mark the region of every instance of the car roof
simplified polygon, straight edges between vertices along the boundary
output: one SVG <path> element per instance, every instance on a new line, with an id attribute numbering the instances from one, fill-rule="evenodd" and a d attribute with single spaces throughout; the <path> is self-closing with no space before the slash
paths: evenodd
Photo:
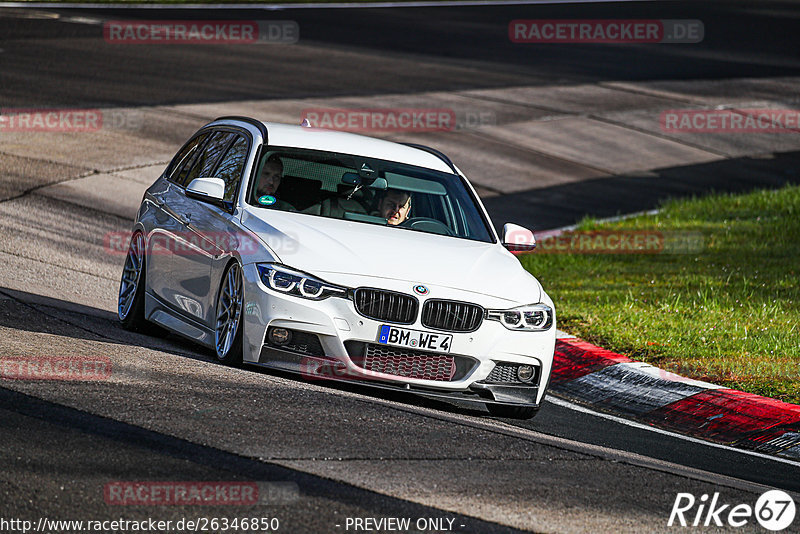
<path id="1" fill-rule="evenodd" d="M 272 122 L 258 121 L 262 123 L 267 130 L 267 138 L 269 145 L 320 150 L 387 160 L 432 169 L 450 174 L 454 172 L 449 163 L 432 152 L 394 142 L 346 132 Z M 244 120 L 232 117 L 218 120 Z"/>

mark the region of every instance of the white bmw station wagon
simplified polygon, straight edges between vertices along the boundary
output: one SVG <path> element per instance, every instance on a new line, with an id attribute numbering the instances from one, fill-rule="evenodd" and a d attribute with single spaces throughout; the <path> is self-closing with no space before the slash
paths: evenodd
<path id="1" fill-rule="evenodd" d="M 483 205 L 463 173 L 443 154 L 425 146 L 400 144 L 348 133 L 257 121 L 246 117 L 223 117 L 203 126 L 179 151 L 164 172 L 146 192 L 136 218 L 120 284 L 117 315 L 125 328 L 144 331 L 151 322 L 214 350 L 218 361 L 233 364 L 246 363 L 299 373 L 310 379 L 343 380 L 452 400 L 484 403 L 491 414 L 525 419 L 536 414 L 545 394 L 553 358 L 556 328 L 554 304 L 537 281 L 510 251 L 531 250 L 535 245 L 532 231 L 507 223 L 502 238 L 497 235 Z"/>

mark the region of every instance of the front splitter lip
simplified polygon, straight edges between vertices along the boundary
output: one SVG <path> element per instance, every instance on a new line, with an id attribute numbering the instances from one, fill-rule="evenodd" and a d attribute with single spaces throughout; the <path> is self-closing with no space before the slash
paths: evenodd
<path id="1" fill-rule="evenodd" d="M 285 371 L 300 375 L 308 381 L 327 382 L 364 386 L 391 391 L 408 393 L 438 399 L 481 404 L 494 404 L 519 407 L 539 408 L 536 398 L 539 390 L 538 386 L 522 386 L 506 384 L 492 384 L 481 381 L 472 383 L 467 390 L 440 390 L 404 383 L 397 383 L 374 379 L 370 379 L 357 375 L 338 374 L 339 370 L 320 374 L 310 372 L 306 363 L 309 357 L 272 347 L 264 346 L 261 351 L 269 351 L 272 357 L 265 361 L 248 363 L 252 365 Z M 337 360 L 315 358 L 332 366 L 342 363 Z"/>

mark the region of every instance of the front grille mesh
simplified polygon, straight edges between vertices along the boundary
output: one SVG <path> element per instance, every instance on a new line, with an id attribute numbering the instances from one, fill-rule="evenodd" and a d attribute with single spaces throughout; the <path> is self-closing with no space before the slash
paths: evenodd
<path id="1" fill-rule="evenodd" d="M 427 327 L 442 330 L 456 332 L 470 332 L 478 329 L 484 317 L 484 309 L 478 305 L 455 301 L 434 299 L 430 299 L 424 303 L 422 315 L 422 324 Z"/>
<path id="2" fill-rule="evenodd" d="M 367 344 L 364 356 L 354 361 L 363 369 L 374 372 L 416 379 L 439 381 L 451 381 L 456 373 L 456 363 L 453 356 L 446 354 L 438 354 L 415 351 L 394 347 L 372 344 Z"/>
<path id="3" fill-rule="evenodd" d="M 418 300 L 412 296 L 389 291 L 367 288 L 357 288 L 354 293 L 354 301 L 356 310 L 361 314 L 372 319 L 402 324 L 411 324 L 416 320 L 418 309 Z"/>

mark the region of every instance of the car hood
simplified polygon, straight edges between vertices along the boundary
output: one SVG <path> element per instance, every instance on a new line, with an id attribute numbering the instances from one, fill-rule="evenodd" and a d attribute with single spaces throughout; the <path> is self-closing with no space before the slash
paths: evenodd
<path id="1" fill-rule="evenodd" d="M 431 234 L 410 230 L 287 212 L 259 209 L 243 214 L 242 223 L 261 238 L 283 264 L 319 276 L 332 283 L 347 285 L 372 285 L 356 278 L 364 277 L 406 281 L 415 284 L 444 287 L 503 299 L 516 304 L 539 303 L 543 291 L 537 280 L 524 269 L 513 255 L 499 245 Z"/>

